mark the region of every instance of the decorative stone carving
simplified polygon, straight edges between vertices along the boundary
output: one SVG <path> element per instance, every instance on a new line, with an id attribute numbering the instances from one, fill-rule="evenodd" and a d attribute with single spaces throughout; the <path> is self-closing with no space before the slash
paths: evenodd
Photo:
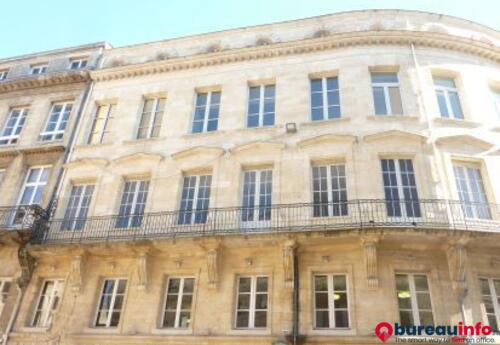
<path id="1" fill-rule="evenodd" d="M 379 284 L 378 271 L 377 249 L 377 245 L 379 241 L 379 236 L 369 236 L 362 238 L 362 243 L 364 254 L 364 259 L 365 263 L 367 280 L 367 284 L 369 288 L 377 288 Z"/>
<path id="2" fill-rule="evenodd" d="M 467 288 L 466 283 L 466 271 L 467 253 L 464 244 L 460 243 L 455 243 L 450 246 L 446 252 L 447 256 L 450 274 L 452 281 L 452 286 L 460 296 L 465 296 Z"/>
<path id="3" fill-rule="evenodd" d="M 36 259 L 30 255 L 25 245 L 24 245 L 19 248 L 18 252 L 18 256 L 19 264 L 21 268 L 21 274 L 18 278 L 16 282 L 20 289 L 26 288 L 29 283 L 31 279 L 34 269 L 36 265 Z"/>
<path id="4" fill-rule="evenodd" d="M 147 273 L 148 254 L 145 252 L 143 252 L 138 255 L 137 263 L 138 283 L 138 289 L 141 290 L 146 290 L 148 285 L 148 271 Z"/>
<path id="5" fill-rule="evenodd" d="M 69 279 L 71 288 L 73 292 L 77 293 L 81 292 L 81 291 L 83 284 L 83 259 L 84 261 L 83 255 L 74 255 L 71 262 L 70 275 Z"/>
<path id="6" fill-rule="evenodd" d="M 289 287 L 293 287 L 294 275 L 294 263 L 295 251 L 297 246 L 295 241 L 289 241 L 284 244 L 283 250 L 283 260 L 284 278 L 285 286 Z"/>
<path id="7" fill-rule="evenodd" d="M 220 248 L 221 247 L 218 247 L 208 250 L 207 255 L 207 265 L 208 281 L 209 287 L 214 288 L 216 289 L 219 278 L 219 274 L 218 270 L 219 270 Z"/>

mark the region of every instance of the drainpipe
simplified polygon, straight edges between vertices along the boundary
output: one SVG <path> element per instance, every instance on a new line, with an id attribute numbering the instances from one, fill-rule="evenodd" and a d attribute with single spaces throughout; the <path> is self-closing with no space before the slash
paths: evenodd
<path id="1" fill-rule="evenodd" d="M 297 345 L 299 342 L 299 284 L 299 268 L 297 250 L 295 250 L 294 255 L 294 265 L 293 269 L 294 271 L 293 278 L 294 276 L 293 287 L 293 345 Z"/>
<path id="2" fill-rule="evenodd" d="M 11 331 L 18 314 L 21 302 L 24 295 L 24 289 L 21 289 L 18 284 L 14 284 L 18 290 L 18 294 L 16 298 L 16 302 L 14 306 L 14 309 L 10 317 L 5 333 L 2 337 L 0 344 L 1 345 L 6 345 Z"/>
<path id="3" fill-rule="evenodd" d="M 81 129 L 82 120 L 94 87 L 94 82 L 89 76 L 90 80 L 86 84 L 85 90 L 78 110 L 77 115 L 73 129 L 70 135 L 70 138 L 68 143 L 68 147 L 65 151 L 63 161 L 63 165 L 70 161 L 72 154 L 73 154 L 77 139 Z M 55 206 L 61 189 L 62 182 L 66 173 L 65 167 L 62 167 L 58 174 L 54 189 L 47 207 L 47 209 L 49 216 Z M 100 69 L 101 66 L 104 47 L 99 48 L 99 54 L 96 63 L 96 69 Z"/>

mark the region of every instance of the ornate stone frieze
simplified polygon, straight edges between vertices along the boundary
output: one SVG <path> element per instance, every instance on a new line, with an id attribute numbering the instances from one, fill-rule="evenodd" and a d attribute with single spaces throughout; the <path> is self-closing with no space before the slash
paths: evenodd
<path id="1" fill-rule="evenodd" d="M 24 245 L 19 248 L 18 252 L 18 256 L 19 264 L 21 268 L 21 275 L 18 277 L 16 282 L 19 287 L 23 290 L 28 285 L 31 279 L 34 269 L 36 265 L 36 261 L 34 257 L 31 256 L 26 247 Z"/>
<path id="2" fill-rule="evenodd" d="M 213 248 L 212 248 L 207 251 L 207 269 L 208 281 L 209 287 L 213 288 L 217 288 L 217 286 L 219 279 L 219 269 L 220 251 L 220 247 L 218 246 Z"/>
<path id="3" fill-rule="evenodd" d="M 71 261 L 70 272 L 69 278 L 70 286 L 73 292 L 77 293 L 81 292 L 83 284 L 83 273 L 84 257 L 83 253 L 73 256 Z"/>
<path id="4" fill-rule="evenodd" d="M 283 254 L 283 260 L 284 280 L 286 287 L 293 287 L 294 275 L 294 267 L 295 251 L 297 247 L 296 241 L 287 241 L 284 245 L 282 250 Z"/>
<path id="5" fill-rule="evenodd" d="M 369 288 L 377 288 L 379 284 L 378 269 L 377 251 L 377 247 L 380 237 L 378 236 L 367 236 L 362 238 L 362 242 L 364 257 L 365 266 L 366 268 L 367 284 Z"/>

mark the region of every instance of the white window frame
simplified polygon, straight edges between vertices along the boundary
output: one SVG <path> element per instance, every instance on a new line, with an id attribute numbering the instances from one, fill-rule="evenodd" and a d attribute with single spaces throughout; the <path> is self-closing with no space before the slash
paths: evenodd
<path id="1" fill-rule="evenodd" d="M 269 328 L 270 302 L 270 285 L 271 281 L 269 276 L 265 275 L 242 275 L 237 277 L 237 284 L 236 298 L 234 312 L 234 329 L 241 330 L 263 330 Z M 240 292 L 240 278 L 250 278 L 251 280 L 249 307 L 248 311 L 249 313 L 249 323 L 248 327 L 238 327 L 237 324 L 238 307 L 238 303 Z M 267 296 L 267 309 L 265 309 L 266 313 L 266 327 L 255 327 L 255 317 L 256 311 L 263 311 L 263 309 L 259 309 L 257 310 L 255 306 L 256 302 L 256 294 L 265 294 L 262 292 L 257 292 L 257 278 L 267 278 L 267 289 L 265 293 Z"/>
<path id="2" fill-rule="evenodd" d="M 152 133 L 153 135 L 155 121 L 160 112 L 163 113 L 166 109 L 158 109 L 161 99 L 165 100 L 164 101 L 164 108 L 166 105 L 166 97 L 156 97 L 152 98 L 144 98 L 143 106 L 140 117 L 136 135 L 136 139 L 140 140 L 153 138 Z M 147 134 L 144 138 L 139 138 L 140 129 L 141 129 L 140 125 L 145 112 L 146 101 L 153 101 L 151 112 L 150 120 L 147 126 L 148 129 Z M 161 122 L 160 124 L 160 131 L 161 129 Z"/>
<path id="3" fill-rule="evenodd" d="M 114 118 L 113 113 L 117 104 L 109 104 L 102 104 L 98 105 L 94 118 L 93 118 L 91 130 L 88 137 L 87 144 L 91 145 L 92 144 L 99 144 L 103 143 L 104 137 L 105 134 L 111 132 L 107 128 L 109 121 Z M 102 117 L 103 124 L 100 130 L 95 129 L 96 124 L 99 119 L 100 109 L 106 107 L 104 117 Z M 97 142 L 92 142 L 93 134 L 98 133 L 98 138 Z"/>
<path id="4" fill-rule="evenodd" d="M 500 277 L 496 278 L 486 277 L 480 276 L 479 279 L 487 280 L 489 287 L 490 295 L 489 295 L 492 300 L 494 311 L 494 315 L 496 319 L 497 325 L 500 331 L 500 302 L 498 302 L 500 296 L 495 289 L 494 281 L 500 281 Z M 479 291 L 481 298 L 482 313 L 485 321 L 489 326 L 489 321 L 487 316 L 488 314 L 485 309 L 483 303 L 482 299 L 484 295 L 481 290 Z"/>
<path id="5" fill-rule="evenodd" d="M 88 63 L 88 59 L 86 58 L 73 58 L 75 59 L 70 59 L 70 70 L 79 70 L 84 68 L 87 67 Z M 76 62 L 76 67 L 74 67 L 74 65 Z"/>
<path id="6" fill-rule="evenodd" d="M 41 75 L 47 73 L 48 65 L 46 64 L 40 64 L 38 65 L 32 65 L 31 67 L 30 74 L 33 75 Z"/>
<path id="7" fill-rule="evenodd" d="M 210 132 L 217 132 L 219 128 L 220 111 L 220 107 L 222 99 L 222 92 L 219 90 L 211 90 L 204 92 L 195 92 L 195 105 L 191 123 L 190 133 L 194 134 L 207 133 L 209 118 L 209 114 L 212 103 L 212 97 L 213 93 L 219 93 L 220 97 L 218 105 L 219 109 L 218 108 L 217 125 L 217 129 Z M 194 132 L 194 127 L 196 112 L 198 96 L 201 94 L 207 94 L 207 101 L 205 105 L 204 113 L 203 126 L 203 130 L 200 132 Z"/>
<path id="8" fill-rule="evenodd" d="M 71 186 L 69 194 L 68 202 L 66 206 L 63 222 L 64 226 L 61 230 L 68 230 L 72 231 L 77 230 L 83 230 L 81 229 L 76 229 L 77 224 L 80 224 L 80 222 L 85 222 L 88 216 L 88 212 L 90 209 L 90 203 L 92 202 L 93 194 L 95 190 L 95 184 L 76 184 Z M 82 187 L 82 192 L 78 196 L 78 203 L 73 208 L 75 211 L 75 217 L 69 217 L 67 214 L 70 208 L 73 194 L 73 190 L 78 187 Z M 82 211 L 82 205 L 83 201 L 87 195 L 88 189 L 92 189 L 91 193 L 89 197 L 88 205 L 86 206 L 87 210 L 84 218 L 79 216 Z"/>
<path id="9" fill-rule="evenodd" d="M 13 127 L 12 134 L 5 136 L 0 136 L 0 140 L 8 140 L 8 143 L 2 145 L 10 145 L 17 144 L 22 130 L 24 126 L 24 123 L 19 133 L 20 134 L 15 134 L 20 125 L 21 121 L 22 120 L 26 121 L 26 117 L 27 117 L 29 112 L 29 108 L 19 107 L 11 108 L 8 115 L 3 127 L 2 128 L 2 133 L 4 132 L 12 116 L 14 111 L 20 111 L 19 115 Z"/>
<path id="10" fill-rule="evenodd" d="M 385 103 L 387 112 L 386 114 L 377 114 L 378 116 L 391 115 L 404 115 L 404 110 L 402 105 L 401 92 L 399 78 L 398 74 L 394 72 L 388 72 L 385 74 L 394 74 L 398 80 L 398 82 L 371 82 L 372 86 L 372 90 L 376 87 L 383 88 L 384 96 Z M 397 87 L 401 104 L 402 112 L 401 114 L 393 113 L 392 108 L 391 100 L 389 92 L 389 88 Z M 375 74 L 380 74 L 376 72 L 371 72 L 371 76 Z M 375 107 L 375 102 L 374 106 Z"/>
<path id="11" fill-rule="evenodd" d="M 488 197 L 487 190 L 483 176 L 483 169 L 479 165 L 461 162 L 455 162 L 452 164 L 453 172 L 453 176 L 457 193 L 458 199 L 462 207 L 468 207 L 472 210 L 473 216 L 472 218 L 467 216 L 466 212 L 462 211 L 465 218 L 472 219 L 491 219 L 491 211 L 489 208 L 489 202 Z M 480 213 L 479 208 L 482 206 L 474 203 L 482 203 L 483 201 L 472 200 L 473 190 L 470 178 L 467 172 L 468 169 L 473 169 L 478 170 L 478 173 L 481 179 L 481 183 L 484 194 L 485 200 L 483 205 L 487 207 L 487 211 L 489 216 L 488 218 L 480 217 Z M 457 184 L 457 177 L 455 172 L 455 168 L 459 168 L 464 169 L 465 182 L 467 186 L 467 190 L 466 192 L 470 200 L 469 204 L 465 201 L 460 200 L 460 192 L 459 188 Z"/>
<path id="12" fill-rule="evenodd" d="M 7 69 L 2 69 L 4 70 L 0 70 L 0 81 L 2 81 L 6 79 L 8 75 L 9 70 Z"/>
<path id="13" fill-rule="evenodd" d="M 333 120 L 337 118 L 329 118 L 329 113 L 328 113 L 330 105 L 328 102 L 328 98 L 327 79 L 337 79 L 338 88 L 336 89 L 339 95 L 339 115 L 338 119 L 342 118 L 342 110 L 340 96 L 340 80 L 338 76 L 327 76 L 323 77 L 318 77 L 310 78 L 309 84 L 310 84 L 310 114 L 311 121 L 324 121 Z M 317 80 L 321 80 L 322 86 L 321 94 L 322 96 L 322 105 L 323 115 L 322 119 L 318 120 L 313 120 L 312 101 L 312 96 L 313 92 L 312 87 L 312 81 Z"/>
<path id="14" fill-rule="evenodd" d="M 349 277 L 347 273 L 314 273 L 313 276 L 312 287 L 313 285 L 313 300 L 312 304 L 313 308 L 313 330 L 347 330 L 352 329 L 350 298 L 350 288 Z M 318 276 L 326 276 L 327 280 L 328 305 L 329 323 L 330 327 L 318 327 L 316 317 L 316 294 L 315 277 Z M 347 308 L 335 308 L 335 302 L 333 297 L 336 290 L 333 289 L 333 276 L 344 276 L 346 283 L 346 291 L 338 291 L 341 292 L 346 292 Z M 348 318 L 348 327 L 332 327 L 332 325 L 336 325 L 335 314 L 335 310 L 347 310 Z"/>
<path id="15" fill-rule="evenodd" d="M 45 142 L 62 140 L 66 129 L 70 121 L 71 114 L 73 111 L 73 102 L 58 102 L 52 104 L 49 114 L 42 133 L 40 133 L 39 137 L 41 141 Z M 47 127 L 50 122 L 51 117 L 55 106 L 62 105 L 61 111 L 60 112 L 54 130 L 51 131 L 47 131 Z M 68 106 L 71 106 L 71 109 L 69 113 L 65 128 L 61 130 L 60 127 L 63 120 L 64 114 Z M 51 139 L 41 139 L 45 136 L 51 136 Z M 54 138 L 61 133 L 61 138 Z"/>
<path id="16" fill-rule="evenodd" d="M 189 222 L 185 223 L 177 224 L 180 225 L 187 225 L 206 224 L 208 217 L 209 208 L 212 191 L 212 179 L 213 177 L 211 173 L 210 174 L 196 175 L 187 175 L 183 176 L 181 188 L 181 197 L 179 205 L 180 205 L 179 210 L 180 211 L 179 215 L 186 213 L 191 213 L 190 217 L 191 217 Z M 189 211 L 181 209 L 183 200 L 182 196 L 184 187 L 184 182 L 185 178 L 190 178 L 195 176 L 195 181 L 193 199 L 193 208 Z M 208 186 L 210 192 L 208 200 L 208 206 L 206 210 L 202 209 L 203 210 L 197 210 L 198 199 L 200 187 L 200 181 L 202 176 L 210 176 L 210 183 Z M 205 222 L 197 223 L 195 222 L 196 216 L 200 212 L 207 212 L 207 219 Z"/>
<path id="17" fill-rule="evenodd" d="M 126 301 L 126 298 L 128 290 L 128 286 L 129 282 L 127 278 L 104 278 L 102 281 L 98 297 L 96 310 L 93 325 L 94 328 L 103 329 L 112 329 L 118 327 L 121 322 L 122 322 L 122 318 Z M 104 326 L 100 325 L 97 325 L 100 310 L 100 306 L 103 295 L 104 290 L 104 286 L 107 281 L 114 281 L 113 291 L 111 295 L 110 309 L 108 311 L 108 317 Z M 118 294 L 117 292 L 119 283 L 121 280 L 125 280 L 125 289 L 123 293 L 123 302 L 122 307 L 120 310 L 120 316 L 118 324 L 119 325 L 113 326 L 110 325 L 115 306 L 116 298 Z"/>
<path id="18" fill-rule="evenodd" d="M 420 310 L 418 306 L 417 295 L 415 283 L 415 276 L 425 276 L 427 281 L 429 298 L 430 300 L 432 317 L 435 325 L 436 320 L 435 317 L 433 297 L 432 297 L 430 280 L 428 274 L 424 273 L 414 273 L 400 272 L 395 272 L 394 278 L 396 283 L 396 275 L 404 275 L 408 276 L 408 281 L 410 292 L 411 306 L 411 310 L 414 323 L 415 326 L 421 326 L 420 316 L 419 314 Z M 398 318 L 400 321 L 400 311 L 398 298 L 397 293 L 397 285 L 396 288 L 396 299 L 398 314 Z M 429 311 L 424 309 L 423 311 Z"/>
<path id="19" fill-rule="evenodd" d="M 27 170 L 22 187 L 19 194 L 18 199 L 17 205 L 20 206 L 29 205 L 33 205 L 33 200 L 37 190 L 41 187 L 45 188 L 48 183 L 50 179 L 50 169 L 53 167 L 50 165 L 42 165 L 40 166 L 32 166 Z M 33 193 L 30 199 L 31 199 L 29 203 L 25 204 L 20 204 L 26 188 L 34 185 L 35 188 Z M 36 169 L 42 169 L 42 170 L 38 177 L 37 181 L 33 182 L 28 182 L 29 174 L 30 176 L 31 171 Z M 43 174 L 43 171 L 47 169 L 49 170 L 49 175 L 46 182 L 40 182 L 40 179 Z"/>
<path id="20" fill-rule="evenodd" d="M 339 163 L 328 164 L 324 164 L 312 165 L 310 170 L 311 174 L 311 191 L 312 203 L 313 207 L 317 206 L 321 207 L 321 203 L 317 205 L 314 202 L 314 169 L 318 169 L 324 167 L 326 168 L 327 176 L 327 192 L 328 214 L 324 215 L 316 216 L 319 217 L 340 217 L 349 215 L 349 201 L 347 183 L 347 169 L 345 163 Z M 331 169 L 335 166 L 344 166 L 344 176 L 346 184 L 345 188 L 346 194 L 346 201 L 339 201 L 338 204 L 334 204 L 332 197 L 332 175 Z M 346 214 L 334 215 L 335 211 L 335 207 L 339 207 L 339 210 L 342 211 L 342 206 L 345 202 Z M 339 192 L 343 189 L 338 189 Z"/>
<path id="21" fill-rule="evenodd" d="M 444 96 L 446 106 L 448 113 L 449 119 L 464 120 L 464 113 L 461 102 L 460 95 L 456 86 L 456 82 L 455 78 L 443 77 L 434 76 L 433 78 L 441 79 L 445 79 L 452 80 L 455 86 L 456 87 L 451 87 L 439 85 L 434 84 L 434 86 L 436 97 L 437 102 L 437 91 L 442 91 Z M 457 97 L 462 114 L 455 114 L 452 106 L 450 101 L 449 92 L 453 92 L 457 94 Z M 440 113 L 440 117 L 446 118 L 441 112 L 438 101 L 438 108 Z"/>
<path id="22" fill-rule="evenodd" d="M 247 116 L 246 127 L 249 128 L 271 127 L 275 126 L 276 116 L 276 84 L 261 84 L 259 85 L 250 85 L 248 88 L 248 97 Z M 258 100 L 259 100 L 258 126 L 254 127 L 248 127 L 248 119 L 250 115 L 249 112 L 249 107 L 251 99 L 250 96 L 250 92 L 251 88 L 256 88 L 254 87 L 259 87 L 259 96 Z M 266 98 L 265 95 L 265 88 L 270 86 L 274 86 L 275 92 L 274 97 L 272 97 L 275 109 L 273 113 L 274 120 L 272 125 L 264 125 L 263 120 L 264 122 L 264 107 Z"/>
<path id="23" fill-rule="evenodd" d="M 146 210 L 147 200 L 149 193 L 149 189 L 151 184 L 149 179 L 133 179 L 124 181 L 123 185 L 122 192 L 120 199 L 117 222 L 121 218 L 127 218 L 127 223 L 126 227 L 118 227 L 121 228 L 131 228 L 132 223 L 136 217 L 142 217 L 143 218 Z M 125 193 L 125 189 L 126 183 L 132 183 L 136 181 L 133 193 L 133 197 L 131 205 L 131 213 L 122 215 L 120 214 L 120 210 L 122 206 L 123 194 Z M 146 196 L 144 203 L 144 212 L 141 214 L 136 214 L 134 213 L 138 203 L 138 199 L 140 191 L 141 185 L 143 183 L 147 183 Z M 142 225 L 142 219 L 141 222 Z"/>
<path id="24" fill-rule="evenodd" d="M 193 312 L 194 299 L 196 287 L 196 278 L 193 276 L 171 276 L 173 277 L 168 277 L 164 295 L 163 306 L 161 321 L 161 327 L 165 329 L 188 330 L 192 328 Z M 179 291 L 177 295 L 177 301 L 175 315 L 174 327 L 169 327 L 165 325 L 166 304 L 168 297 L 168 290 L 170 283 L 171 279 L 179 279 L 180 281 Z M 180 315 L 182 311 L 182 301 L 184 294 L 184 284 L 186 279 L 193 279 L 193 292 L 191 293 L 192 297 L 190 309 L 190 319 L 191 321 L 188 327 L 180 327 Z"/>
<path id="25" fill-rule="evenodd" d="M 33 316 L 30 325 L 37 328 L 46 328 L 50 327 L 53 320 L 53 317 L 61 303 L 63 296 L 65 283 L 64 279 L 45 279 L 40 287 L 40 289 L 34 310 Z M 36 314 L 39 310 L 40 303 L 45 285 L 49 283 L 53 281 L 54 287 L 48 299 L 49 301 L 46 305 L 49 309 L 40 309 L 41 313 L 41 320 L 40 325 L 35 325 Z M 59 299 L 57 303 L 56 308 L 54 308 L 54 304 L 55 298 Z"/>
<path id="26" fill-rule="evenodd" d="M 254 227 L 252 226 L 264 227 L 271 224 L 273 210 L 272 206 L 273 188 L 273 168 L 267 169 L 247 170 L 243 171 L 243 180 L 241 194 L 242 208 L 248 207 L 248 209 L 252 208 L 253 214 L 253 220 L 245 220 L 241 219 L 242 226 L 245 227 Z M 271 204 L 268 206 L 270 210 L 270 220 L 259 220 L 260 210 L 260 203 L 261 179 L 261 175 L 265 172 L 270 172 L 271 176 Z M 244 206 L 244 202 L 245 174 L 255 172 L 255 178 L 254 205 L 248 206 Z"/>
<path id="27" fill-rule="evenodd" d="M 1 317 L 4 306 L 5 308 L 4 298 L 7 299 L 10 293 L 10 288 L 11 290 L 13 286 L 11 278 L 0 278 L 0 317 Z M 5 294 L 3 291 L 7 283 L 9 283 L 9 289 Z"/>

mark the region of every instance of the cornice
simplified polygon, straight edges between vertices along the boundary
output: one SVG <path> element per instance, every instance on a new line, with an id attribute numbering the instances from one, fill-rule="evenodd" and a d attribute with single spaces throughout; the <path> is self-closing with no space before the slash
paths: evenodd
<path id="1" fill-rule="evenodd" d="M 66 84 L 84 82 L 90 79 L 88 71 L 69 71 L 61 73 L 34 76 L 32 75 L 4 81 L 0 82 L 0 92 L 9 92 L 44 87 Z"/>
<path id="2" fill-rule="evenodd" d="M 9 147 L 4 150 L 0 150 L 0 157 L 16 156 L 20 154 L 30 155 L 39 154 L 44 154 L 57 152 L 62 153 L 66 149 L 62 143 L 54 143 L 56 144 L 42 145 L 38 146 L 20 147 L 12 146 L 14 147 Z"/>
<path id="3" fill-rule="evenodd" d="M 104 81 L 127 78 L 137 77 L 145 75 L 200 68 L 210 66 L 236 62 L 264 59 L 274 57 L 309 53 L 347 47 L 367 45 L 408 45 L 413 43 L 417 46 L 443 49 L 472 54 L 500 63 L 500 47 L 482 41 L 445 34 L 432 32 L 393 30 L 391 31 L 361 31 L 332 34 L 326 37 L 310 38 L 303 40 L 228 50 L 220 52 L 200 54 L 191 56 L 116 67 L 90 71 L 91 78 L 97 81 Z"/>
<path id="4" fill-rule="evenodd" d="M 374 142 L 391 138 L 400 138 L 410 140 L 412 140 L 416 142 L 423 143 L 427 140 L 426 136 L 420 134 L 407 131 L 399 130 L 389 130 L 366 135 L 363 137 L 363 141 L 368 142 Z"/>
<path id="5" fill-rule="evenodd" d="M 357 137 L 352 135 L 325 134 L 319 135 L 307 138 L 297 142 L 297 146 L 302 148 L 312 146 L 322 145 L 330 143 L 346 143 L 351 144 L 356 141 Z"/>

